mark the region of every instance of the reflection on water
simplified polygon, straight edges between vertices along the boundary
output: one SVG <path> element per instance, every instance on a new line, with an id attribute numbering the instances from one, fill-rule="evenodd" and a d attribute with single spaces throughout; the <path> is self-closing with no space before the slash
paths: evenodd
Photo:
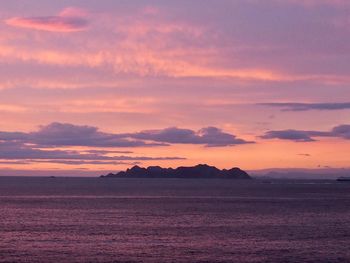
<path id="1" fill-rule="evenodd" d="M 137 179 L 125 179 L 31 178 L 0 178 L 0 262 L 350 262 L 350 252 L 348 248 L 350 241 L 350 184 L 344 184 L 328 181 L 273 181 L 270 185 L 259 181 L 241 182 L 225 180 Z"/>

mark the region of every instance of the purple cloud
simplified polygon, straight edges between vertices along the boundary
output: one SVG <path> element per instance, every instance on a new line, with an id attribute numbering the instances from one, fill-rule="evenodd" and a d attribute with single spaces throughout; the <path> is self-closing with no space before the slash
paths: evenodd
<path id="1" fill-rule="evenodd" d="M 310 142 L 315 141 L 310 135 L 308 131 L 292 130 L 280 130 L 278 131 L 269 131 L 264 134 L 261 138 L 266 139 L 273 139 L 290 140 L 298 142 Z"/>
<path id="2" fill-rule="evenodd" d="M 238 138 L 234 135 L 226 133 L 219 129 L 215 127 L 210 127 L 204 128 L 198 131 L 194 131 L 189 129 L 180 129 L 176 127 L 172 127 L 161 130 L 152 130 L 144 131 L 137 133 L 133 134 L 129 134 L 130 137 L 138 139 L 147 140 L 158 142 L 174 144 L 197 144 L 204 145 L 208 147 L 217 147 L 230 146 L 244 144 L 253 143 Z"/>
<path id="3" fill-rule="evenodd" d="M 140 163 L 138 162 L 132 162 L 112 161 L 94 161 L 76 160 L 31 160 L 28 162 L 25 163 L 53 163 L 57 164 L 74 165 L 136 165 Z"/>
<path id="4" fill-rule="evenodd" d="M 109 133 L 101 132 L 97 127 L 59 123 L 55 122 L 45 126 L 40 126 L 38 130 L 26 133 L 22 132 L 0 132 L 0 161 L 9 162 L 17 162 L 23 164 L 23 161 L 33 163 L 52 163 L 72 165 L 96 164 L 96 165 L 126 164 L 125 162 L 179 160 L 183 160 L 186 158 L 175 156 L 156 157 L 142 156 L 129 156 L 134 152 L 128 151 L 119 151 L 109 148 L 121 147 L 137 147 L 166 146 L 172 144 L 185 144 L 202 145 L 208 147 L 218 147 L 238 145 L 252 143 L 236 137 L 236 136 L 225 132 L 215 127 L 208 127 L 195 131 L 188 129 L 182 129 L 174 127 L 160 130 L 151 130 L 132 133 Z M 62 147 L 90 147 L 82 150 L 56 149 Z M 107 148 L 109 149 L 95 149 L 93 148 Z"/>
<path id="5" fill-rule="evenodd" d="M 341 137 L 339 138 L 349 139 L 350 141 L 350 125 L 341 125 L 334 127 L 330 133 L 332 135 L 335 137 Z"/>
<path id="6" fill-rule="evenodd" d="M 299 111 L 320 110 L 349 110 L 350 108 L 350 102 L 346 102 L 342 103 L 262 103 L 258 105 L 281 108 L 284 111 Z"/>
<path id="7" fill-rule="evenodd" d="M 188 144 L 203 145 L 209 147 L 220 147 L 254 143 L 236 137 L 236 136 L 225 132 L 215 127 L 208 127 L 195 131 L 188 129 L 182 129 L 174 127 L 158 130 L 149 130 L 133 133 L 120 134 L 116 133 L 106 133 L 99 131 L 98 127 L 86 126 L 80 126 L 71 124 L 54 122 L 46 126 L 41 126 L 38 131 L 28 133 L 10 132 L 0 132 L 0 140 L 11 142 L 17 142 L 34 144 L 38 148 L 46 148 L 68 146 L 103 147 L 107 148 L 112 147 L 139 147 L 162 146 L 167 146 L 170 144 Z"/>
<path id="8" fill-rule="evenodd" d="M 103 154 L 91 153 L 86 153 L 78 151 L 66 150 L 45 150 L 39 149 L 34 145 L 28 145 L 20 143 L 12 142 L 14 143 L 9 142 L 5 143 L 0 141 L 0 160 L 53 160 L 72 161 L 80 161 L 78 162 L 87 161 L 135 161 L 166 160 L 182 160 L 185 158 L 177 157 L 158 157 L 136 156 L 128 156 L 124 155 L 116 156 L 108 156 Z"/>
<path id="9" fill-rule="evenodd" d="M 350 125 L 340 125 L 335 127 L 330 131 L 313 131 L 295 130 L 291 130 L 293 129 L 287 130 L 269 131 L 264 134 L 261 138 L 266 139 L 274 139 L 289 140 L 297 142 L 312 142 L 317 140 L 313 138 L 315 137 L 330 137 L 341 138 L 345 139 L 350 140 Z"/>
<path id="10" fill-rule="evenodd" d="M 100 132 L 97 127 L 87 126 L 81 126 L 64 123 L 59 123 L 55 122 L 45 126 L 41 126 L 38 131 L 28 134 L 28 142 L 34 143 L 43 147 L 72 146 L 104 147 L 133 147 L 156 146 L 163 146 L 167 144 L 155 143 L 147 143 L 140 140 L 128 139 L 125 135 Z"/>

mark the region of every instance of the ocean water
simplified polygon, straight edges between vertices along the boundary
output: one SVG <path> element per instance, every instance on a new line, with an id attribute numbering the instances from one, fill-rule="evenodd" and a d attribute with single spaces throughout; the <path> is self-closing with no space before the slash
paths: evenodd
<path id="1" fill-rule="evenodd" d="M 178 179 L 111 179 L 89 178 L 12 178 L 0 177 L 0 262 L 213 262 L 350 262 L 350 184 L 327 181 L 291 181 L 275 180 L 268 183 L 258 180 L 251 181 Z"/>

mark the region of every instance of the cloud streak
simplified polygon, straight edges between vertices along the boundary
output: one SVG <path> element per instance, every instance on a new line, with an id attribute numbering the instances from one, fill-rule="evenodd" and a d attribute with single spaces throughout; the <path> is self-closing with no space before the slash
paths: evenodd
<path id="1" fill-rule="evenodd" d="M 72 165 L 76 166 L 76 165 L 80 166 L 78 165 L 135 165 L 140 163 L 138 162 L 131 162 L 111 161 L 95 161 L 75 160 L 29 160 L 29 161 L 25 163 L 44 163 L 57 164 Z"/>
<path id="2" fill-rule="evenodd" d="M 86 30 L 88 25 L 88 21 L 84 15 L 84 12 L 80 10 L 72 8 L 67 8 L 62 11 L 59 15 L 55 16 L 29 17 L 13 17 L 6 20 L 5 21 L 6 24 L 11 26 L 23 28 L 27 29 L 31 29 L 43 31 L 55 32 L 68 33 L 81 31 Z"/>
<path id="3" fill-rule="evenodd" d="M 273 139 L 288 140 L 298 142 L 311 142 L 316 141 L 316 137 L 326 137 L 341 138 L 346 140 L 350 140 L 350 125 L 340 125 L 335 127 L 329 131 L 318 131 L 296 130 L 291 129 L 287 130 L 268 131 L 260 138 L 265 139 Z"/>
<path id="4" fill-rule="evenodd" d="M 111 156 L 99 153 L 85 153 L 80 151 L 74 150 L 56 150 L 39 149 L 34 145 L 28 145 L 24 143 L 14 142 L 0 142 L 0 160 L 26 160 L 30 162 L 49 162 L 67 164 L 114 164 L 121 163 L 115 161 L 151 161 L 156 160 L 160 161 L 167 160 L 182 160 L 185 158 L 177 157 L 159 157 L 137 156 L 129 156 L 123 155 L 115 156 Z"/>
<path id="5" fill-rule="evenodd" d="M 350 102 L 344 102 L 342 103 L 262 103 L 257 105 L 259 105 L 272 107 L 281 108 L 283 112 L 284 111 L 301 111 L 320 110 L 324 111 L 331 110 L 349 110 L 350 108 Z"/>

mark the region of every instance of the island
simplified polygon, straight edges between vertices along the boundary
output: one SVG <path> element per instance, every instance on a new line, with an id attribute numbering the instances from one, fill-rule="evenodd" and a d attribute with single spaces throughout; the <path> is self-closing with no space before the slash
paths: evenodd
<path id="1" fill-rule="evenodd" d="M 106 175 L 100 176 L 103 178 L 193 178 L 197 179 L 204 178 L 233 179 L 252 179 L 248 174 L 248 173 L 236 167 L 231 169 L 225 169 L 221 170 L 215 167 L 204 164 L 200 164 L 192 167 L 179 167 L 175 169 L 171 168 L 164 168 L 157 166 L 151 166 L 147 168 L 143 168 L 138 166 L 137 165 L 127 170 L 116 173 L 110 173 Z"/>

